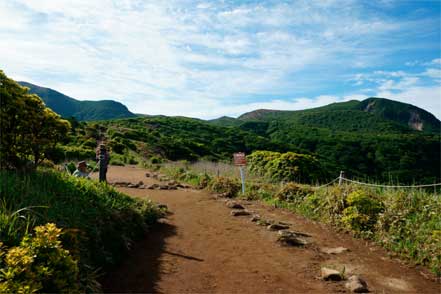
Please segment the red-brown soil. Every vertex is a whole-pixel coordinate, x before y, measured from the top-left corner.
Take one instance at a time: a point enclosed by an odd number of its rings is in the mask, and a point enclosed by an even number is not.
[[[426,278],[428,272],[424,269],[409,267],[398,260],[390,258],[383,249],[370,243],[336,231],[328,226],[311,221],[282,209],[276,209],[258,202],[242,202],[246,209],[256,212],[266,219],[292,223],[292,229],[311,235],[310,244],[304,247],[282,247],[276,241],[277,233],[251,222],[249,216],[232,217],[223,200],[217,200],[207,192],[193,189],[177,190],[158,190],[118,188],[123,192],[134,197],[149,199],[167,205],[172,214],[150,231],[144,240],[136,244],[128,257],[122,265],[103,279],[104,292],[204,293],[326,293],[347,292],[343,282],[326,282],[320,279],[320,266],[330,266],[340,269],[345,268],[345,276],[356,274],[365,279],[371,292],[380,293],[441,293],[440,285],[437,281]],[[147,184],[159,182],[145,176],[145,170],[134,167],[118,167],[110,166],[108,173],[108,182],[125,181],[135,183],[142,181]],[[348,247],[348,252],[332,255],[320,252],[321,247]]]

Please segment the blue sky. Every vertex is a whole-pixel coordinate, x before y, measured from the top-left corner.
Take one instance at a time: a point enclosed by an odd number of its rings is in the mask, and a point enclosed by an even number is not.
[[[407,1],[403,0],[361,1],[332,0],[310,1],[164,1],[9,0],[0,2],[0,67],[10,77],[55,89],[75,98],[83,100],[115,99],[127,105],[131,111],[138,113],[176,115],[204,118],[213,118],[225,115],[235,116],[259,108],[284,109],[303,109],[351,99],[363,99],[371,96],[384,97],[417,105],[441,118],[441,28],[440,1]]]

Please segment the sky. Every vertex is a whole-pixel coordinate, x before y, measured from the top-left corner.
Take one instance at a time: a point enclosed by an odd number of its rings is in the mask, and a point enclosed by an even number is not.
[[[295,1],[214,1],[74,0],[0,0],[0,68],[11,78],[54,89],[79,100],[113,99],[124,103],[133,113],[178,115],[208,119],[226,115],[234,117],[259,108],[290,110],[304,109],[352,99],[362,100],[368,97],[383,97],[416,105],[441,118],[441,1],[374,0],[366,1],[329,0]]]

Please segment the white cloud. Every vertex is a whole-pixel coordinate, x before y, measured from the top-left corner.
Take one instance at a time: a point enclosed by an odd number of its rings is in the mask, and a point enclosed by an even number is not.
[[[436,79],[441,79],[441,68],[429,68],[422,74],[431,78]]]
[[[265,2],[237,5],[227,1],[161,1],[17,0],[0,2],[0,54],[5,72],[14,78],[48,86],[78,99],[116,99],[128,104],[131,110],[140,113],[157,113],[206,117],[228,114],[237,114],[259,108],[298,109],[348,99],[338,95],[320,96],[320,93],[346,92],[339,89],[334,92],[324,85],[342,83],[344,76],[356,68],[378,68],[394,53],[403,49],[403,40],[395,38],[399,33],[418,34],[432,28],[433,20],[422,19],[398,20],[365,11],[360,1],[301,1],[294,4]],[[434,69],[441,61],[435,58],[425,73],[419,76],[411,75],[400,70],[391,71],[381,70],[372,75],[362,73],[354,79],[357,86],[372,83],[381,91],[394,93],[416,87],[423,88],[420,84],[422,78],[439,78],[439,70]],[[266,102],[254,102],[233,101],[238,97],[245,97],[249,101],[256,95],[271,97],[278,94],[287,97],[317,97],[312,99],[278,100],[268,98]],[[406,50],[422,45],[406,43]],[[363,97],[354,90],[350,97]]]
[[[376,97],[385,97],[414,105],[424,109],[430,112],[435,115],[439,119],[441,119],[441,86],[434,86],[430,87],[410,87],[400,92],[382,91],[377,92]]]
[[[441,66],[441,58],[435,58],[437,59],[433,59],[429,64],[430,65],[436,65]]]

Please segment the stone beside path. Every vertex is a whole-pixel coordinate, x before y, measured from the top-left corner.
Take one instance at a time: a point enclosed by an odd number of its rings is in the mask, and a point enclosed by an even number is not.
[[[350,291],[354,293],[365,293],[369,292],[366,282],[358,276],[356,275],[352,275],[354,276],[349,277],[347,282],[345,283],[345,287]]]
[[[347,248],[341,247],[332,248],[324,247],[325,248],[321,248],[321,252],[328,254],[339,254],[350,251]]]
[[[321,270],[321,278],[326,281],[339,281],[343,280],[343,277],[341,273],[337,270],[325,267],[322,267]]]

